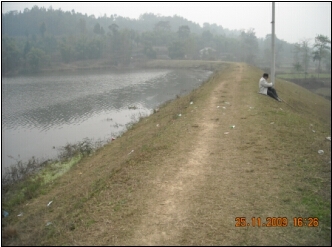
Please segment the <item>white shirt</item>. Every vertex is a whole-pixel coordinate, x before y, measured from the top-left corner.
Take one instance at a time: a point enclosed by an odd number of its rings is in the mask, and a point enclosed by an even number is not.
[[[273,83],[268,83],[263,76],[259,81],[259,93],[267,95],[267,89],[268,87],[272,87],[273,85]]]

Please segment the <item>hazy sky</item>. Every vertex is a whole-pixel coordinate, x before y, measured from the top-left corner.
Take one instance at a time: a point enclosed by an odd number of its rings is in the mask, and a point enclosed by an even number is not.
[[[211,24],[215,23],[229,29],[245,29],[254,28],[258,38],[265,37],[265,35],[271,33],[272,7],[271,2],[203,2],[130,2],[120,2],[116,3],[112,2],[2,2],[2,13],[14,10],[22,11],[26,8],[30,9],[35,5],[48,9],[51,5],[54,10],[60,8],[64,11],[70,11],[73,9],[77,12],[98,17],[105,14],[109,17],[112,13],[120,16],[132,18],[138,18],[142,13],[149,13],[159,14],[162,16],[170,16],[177,15],[202,25],[205,21]],[[290,3],[286,2],[280,3],[275,3],[276,23],[275,29],[277,37],[288,42],[293,43],[298,42],[303,39],[310,39],[312,44],[316,35],[322,34],[331,38],[331,2],[296,2]]]

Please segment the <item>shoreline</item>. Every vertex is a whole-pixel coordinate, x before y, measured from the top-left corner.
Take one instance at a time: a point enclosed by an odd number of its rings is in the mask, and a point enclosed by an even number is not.
[[[73,72],[91,70],[91,71],[104,70],[111,70],[118,71],[132,69],[185,69],[183,68],[192,69],[196,69],[215,70],[219,68],[222,64],[230,64],[231,62],[216,61],[194,60],[145,60],[137,62],[134,62],[128,65],[110,65],[108,60],[84,60],[86,61],[81,61],[69,63],[57,63],[53,65],[49,68],[43,68],[35,72],[29,72],[21,70],[16,71],[1,76],[4,77],[22,76],[31,75],[37,75],[41,74],[45,75],[54,73],[65,72]]]

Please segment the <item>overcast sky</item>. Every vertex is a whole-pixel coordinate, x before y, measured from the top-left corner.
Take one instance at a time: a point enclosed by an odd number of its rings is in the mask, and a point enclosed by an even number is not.
[[[233,29],[245,29],[254,28],[257,38],[264,37],[271,32],[272,6],[272,2],[213,2],[149,2],[120,2],[116,3],[112,2],[2,2],[2,13],[14,10],[22,11],[26,8],[30,9],[35,5],[48,9],[51,5],[54,10],[60,8],[64,11],[70,11],[73,9],[77,12],[98,17],[106,14],[108,17],[113,14],[125,17],[133,18],[137,19],[141,14],[148,13],[160,14],[162,16],[171,16],[176,15],[181,16],[191,21],[198,23],[202,26],[204,22],[220,25],[224,28]],[[331,39],[331,2],[300,2],[290,3],[286,2],[280,3],[276,2],[275,15],[276,24],[275,28],[277,37],[290,43],[294,43],[304,39],[309,39],[313,44],[315,36],[321,34],[327,36]]]

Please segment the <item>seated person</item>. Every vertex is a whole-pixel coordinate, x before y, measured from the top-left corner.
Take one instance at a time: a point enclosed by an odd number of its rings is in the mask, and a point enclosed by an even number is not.
[[[268,95],[273,98],[279,101],[280,102],[281,100],[278,96],[276,91],[273,87],[273,83],[272,82],[270,83],[267,82],[268,77],[269,77],[267,73],[264,73],[262,78],[259,81],[259,93],[266,95]]]

